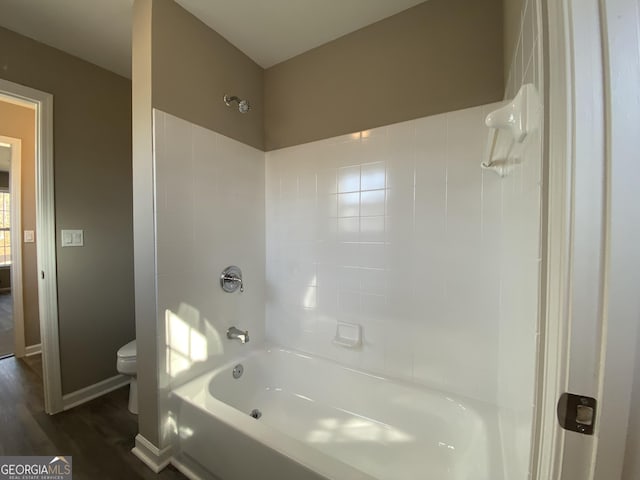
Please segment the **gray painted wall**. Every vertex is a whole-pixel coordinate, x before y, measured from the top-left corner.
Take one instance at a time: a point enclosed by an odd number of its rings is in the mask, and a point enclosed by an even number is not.
[[[172,0],[155,0],[153,4],[152,31],[153,107],[159,109],[260,149],[264,149],[263,104],[263,69],[238,49]],[[227,107],[223,101],[224,94],[235,95],[249,100],[252,110],[243,116],[234,108]]]
[[[265,150],[271,150],[422,117],[494,102],[503,98],[502,29],[502,0],[430,0],[267,69],[265,73]]]
[[[519,41],[521,30],[521,22],[522,10],[524,6],[524,0],[503,0],[503,66],[504,64],[503,77],[506,84],[515,53]]]
[[[155,107],[263,150],[271,150],[420,117],[493,102],[504,97],[502,0],[431,0],[264,70],[221,36],[171,0],[153,1],[152,30],[152,100]],[[224,105],[220,98],[226,93],[250,99],[252,110],[246,116]]]
[[[135,337],[134,319],[132,205],[131,147],[131,82],[127,79],[60,51],[0,27],[0,57],[2,61],[1,78],[54,94],[54,166],[59,318],[62,382],[63,394],[69,393],[116,375],[115,361],[118,348]],[[79,228],[85,231],[85,247],[60,249],[59,241],[61,228]]]

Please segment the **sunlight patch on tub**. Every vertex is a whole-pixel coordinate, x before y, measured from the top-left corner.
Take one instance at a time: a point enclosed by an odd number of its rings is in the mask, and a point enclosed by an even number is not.
[[[446,448],[451,450],[455,450],[455,446],[450,444],[448,444],[444,442],[439,441],[438,444],[438,446],[442,448]]]
[[[329,418],[325,419],[322,419],[318,422],[321,427],[328,430],[334,430],[339,427],[339,422],[337,419],[333,418]]]
[[[169,412],[164,424],[164,430],[165,436],[172,434],[174,434],[174,435],[178,433],[178,428],[177,423],[175,417],[172,412]]]
[[[364,442],[387,443],[406,443],[411,442],[415,439],[410,435],[389,425],[367,419],[363,417],[358,418],[351,418],[347,420],[342,420],[334,418],[325,418],[318,420],[317,424],[319,428],[312,430],[307,437],[307,441],[311,443],[360,443]]]
[[[321,430],[315,430],[311,432],[307,438],[307,441],[311,443],[323,444],[331,442],[333,437],[333,433],[329,431]]]
[[[193,436],[194,432],[193,428],[187,427],[183,426],[179,427],[179,434],[180,438],[185,439],[187,439]]]

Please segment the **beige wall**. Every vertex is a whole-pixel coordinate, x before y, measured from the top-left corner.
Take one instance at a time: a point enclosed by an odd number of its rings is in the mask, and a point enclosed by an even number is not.
[[[230,43],[171,0],[153,1],[152,26],[152,103],[157,108],[258,148],[269,150],[429,115],[496,101],[503,97],[502,0],[431,0],[272,67],[265,71]],[[249,99],[253,110],[245,115],[225,106],[221,99],[225,93]]]
[[[525,0],[503,0],[503,77],[506,84],[509,76],[511,66],[515,56],[516,50],[521,32],[521,17]]]
[[[270,150],[425,116],[488,103],[502,99],[503,92],[502,37],[502,5],[500,0],[431,0],[267,69],[265,75],[265,147]]]
[[[263,69],[225,39],[171,0],[157,0],[153,2],[152,29],[153,108],[154,107],[257,148],[263,149]],[[235,95],[249,100],[252,110],[246,114],[240,114],[236,108],[227,107],[223,101],[224,94]]]
[[[131,81],[55,49],[0,27],[0,78],[54,94],[54,161],[59,323],[63,394],[69,393],[108,378],[116,374],[115,363],[117,348],[135,337],[134,326],[131,144]],[[60,248],[59,241],[61,228],[84,228],[85,246],[81,248]]]
[[[35,199],[35,110],[5,102],[0,101],[0,134],[22,140],[21,147],[21,190],[22,230],[36,230]],[[25,344],[28,346],[40,343],[40,335],[38,293],[36,243],[22,243],[23,305],[24,309]]]

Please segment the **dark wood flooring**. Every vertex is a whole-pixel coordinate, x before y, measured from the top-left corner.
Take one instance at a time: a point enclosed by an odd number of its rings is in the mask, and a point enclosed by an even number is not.
[[[122,388],[73,409],[52,416],[44,413],[41,359],[39,355],[20,359],[11,357],[0,360],[0,455],[67,455],[73,457],[73,479],[80,480],[111,479],[116,480],[160,479],[165,480],[182,480],[186,478],[171,466],[156,475],[130,452],[134,445],[134,438],[137,432],[137,418],[127,411],[128,388]]]
[[[14,350],[14,328],[12,308],[12,297],[11,292],[0,292],[0,357],[7,355],[13,354]]]

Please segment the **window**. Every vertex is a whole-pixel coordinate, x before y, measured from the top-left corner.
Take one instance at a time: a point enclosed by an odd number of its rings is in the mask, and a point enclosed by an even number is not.
[[[11,223],[10,216],[10,193],[5,191],[0,191],[0,265],[11,265],[11,252],[10,227]]]

